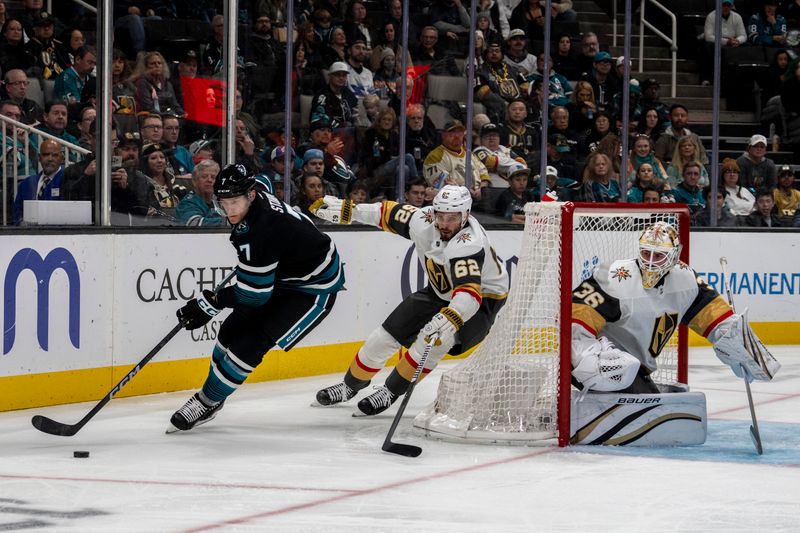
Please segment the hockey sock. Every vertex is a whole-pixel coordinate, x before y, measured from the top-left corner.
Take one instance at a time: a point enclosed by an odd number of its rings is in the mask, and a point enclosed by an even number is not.
[[[209,374],[200,392],[213,403],[217,403],[223,401],[235,391],[247,378],[254,368],[248,365],[217,343],[214,348],[210,366]]]
[[[352,389],[358,391],[368,386],[370,382],[370,380],[359,379],[354,376],[350,370],[348,370],[344,378],[344,383]]]
[[[398,396],[405,394],[411,382],[405,378],[395,368],[385,381],[385,385],[389,391]]]

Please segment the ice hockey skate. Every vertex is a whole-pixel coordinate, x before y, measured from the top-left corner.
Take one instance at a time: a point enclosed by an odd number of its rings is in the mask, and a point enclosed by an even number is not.
[[[385,386],[376,387],[376,392],[360,400],[357,405],[357,409],[352,416],[358,417],[365,416],[372,416],[381,413],[390,407],[400,396],[393,393]]]
[[[350,400],[357,394],[357,391],[353,389],[343,382],[341,382],[332,386],[319,390],[316,395],[316,402],[311,405],[315,406],[330,406]]]
[[[201,400],[200,393],[195,393],[180,409],[173,414],[170,420],[170,425],[165,432],[168,434],[180,431],[188,431],[199,425],[206,423],[213,419],[224,404],[224,400],[212,406],[210,406]]]

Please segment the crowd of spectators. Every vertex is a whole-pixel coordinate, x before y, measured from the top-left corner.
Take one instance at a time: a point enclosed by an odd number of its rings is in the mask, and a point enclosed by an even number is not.
[[[397,175],[404,168],[404,200],[424,206],[444,183],[470,184],[476,211],[521,223],[524,202],[540,200],[539,164],[546,157],[545,189],[551,199],[597,202],[680,202],[688,204],[695,224],[710,224],[709,158],[702,140],[690,127],[690,109],[679,101],[663,102],[657,79],[631,80],[629,131],[621,131],[623,57],[613,57],[598,33],[555,33],[549,75],[549,116],[542,116],[544,3],[539,0],[479,0],[474,96],[481,109],[467,133],[463,106],[449,105],[447,119],[437,124],[428,114],[427,76],[464,77],[469,37],[468,5],[459,0],[411,1],[408,51],[401,46],[401,0],[298,0],[295,5],[291,111],[284,92],[287,22],[284,1],[240,0],[238,13],[239,47],[235,55],[235,158],[277,195],[291,190],[291,203],[303,212],[324,193],[361,201],[399,198]],[[212,210],[213,177],[219,168],[225,95],[223,51],[225,21],[218,1],[127,0],[114,2],[115,36],[112,67],[113,159],[111,180],[113,223],[218,226],[227,222]],[[5,150],[17,153],[4,164],[19,177],[12,223],[21,222],[23,199],[96,200],[96,49],[91,15],[74,5],[55,14],[45,12],[42,0],[22,0],[14,11],[0,1],[1,114],[90,151],[84,158],[55,158],[52,142],[25,135],[4,135]],[[717,219],[719,225],[800,226],[799,196],[791,166],[776,166],[767,155],[767,138],[754,134],[738,159],[725,159],[721,164]],[[779,94],[795,83],[796,56],[787,43],[787,20],[797,21],[797,3],[778,6],[774,0],[763,0],[750,16],[740,17],[730,0],[722,1],[723,47],[778,46],[771,90]],[[208,30],[206,37],[160,36],[147,29],[172,20],[187,20]],[[552,20],[569,23],[582,20],[570,0],[552,1]],[[707,66],[712,56],[714,11],[707,17],[702,56]],[[42,107],[26,93],[32,81],[52,89]],[[399,114],[403,105],[407,111],[405,154],[400,154]],[[629,135],[628,167],[621,169],[621,138]],[[286,111],[295,115],[292,132],[282,128]],[[549,124],[545,154],[540,153],[544,120]],[[19,175],[24,161],[34,164],[36,173]],[[473,154],[465,153],[465,136],[473,135]],[[400,102],[402,83],[407,86],[409,102]],[[287,148],[290,153],[290,169],[283,168]],[[469,155],[472,176],[465,175]]]

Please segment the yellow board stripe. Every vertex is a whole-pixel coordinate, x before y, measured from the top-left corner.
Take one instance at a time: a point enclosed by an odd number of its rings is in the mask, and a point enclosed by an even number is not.
[[[791,345],[800,344],[800,325],[796,322],[750,322],[751,327],[761,341],[769,347],[769,345]],[[709,346],[710,344],[706,339],[693,331],[689,329],[689,337],[688,341],[690,346]]]

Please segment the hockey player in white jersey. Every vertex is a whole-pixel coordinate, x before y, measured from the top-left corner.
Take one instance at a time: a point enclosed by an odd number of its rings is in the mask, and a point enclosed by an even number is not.
[[[496,254],[483,227],[470,214],[472,200],[469,190],[464,186],[446,185],[437,193],[432,206],[421,208],[389,201],[379,203],[355,205],[350,201],[328,196],[312,205],[310,209],[316,216],[333,223],[348,224],[352,221],[378,226],[385,231],[400,235],[414,242],[417,254],[426,269],[429,282],[425,287],[406,298],[368,338],[353,360],[342,382],[320,390],[315,398],[320,405],[330,405],[351,399],[362,389],[368,386],[372,378],[395,352],[401,350],[400,360],[384,384],[373,393],[359,401],[357,414],[374,415],[384,411],[406,392],[425,347],[433,335],[437,336],[424,366],[422,376],[432,371],[446,353],[460,354],[479,343],[487,334],[498,312],[506,300],[509,281],[504,262]]]
[[[669,223],[657,222],[643,231],[639,240],[639,256],[601,265],[593,276],[579,284],[573,291],[572,358],[573,376],[581,388],[597,391],[618,391],[626,393],[658,393],[659,389],[648,376],[657,369],[659,355],[680,323],[684,324],[710,341],[719,359],[730,366],[735,374],[748,380],[770,380],[781,366],[750,329],[746,316],[736,314],[718,293],[710,287],[687,265],[679,260],[680,243],[677,231]]]

